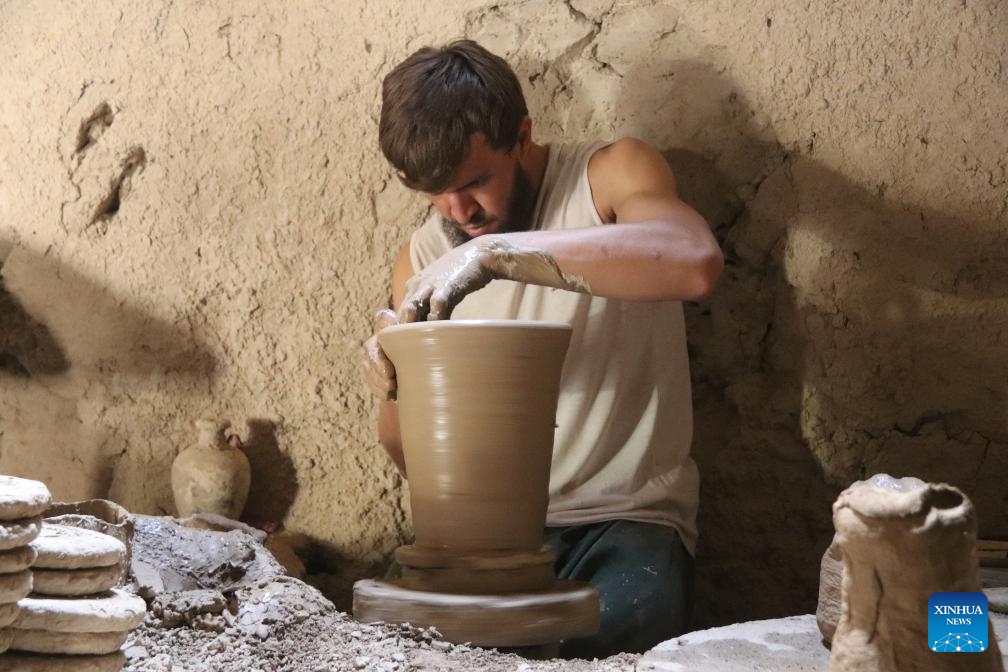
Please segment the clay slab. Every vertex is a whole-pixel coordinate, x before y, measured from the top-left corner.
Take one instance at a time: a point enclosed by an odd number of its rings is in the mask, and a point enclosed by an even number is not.
[[[32,586],[32,573],[29,569],[21,572],[10,574],[0,574],[0,604],[15,602],[25,597],[31,592]]]
[[[46,524],[32,545],[38,554],[33,567],[52,569],[77,569],[107,567],[118,564],[126,553],[126,547],[122,542],[108,535],[93,531],[64,525]]]
[[[88,632],[84,633],[52,632],[37,630],[25,630],[17,628],[9,628],[14,635],[10,645],[11,650],[39,653],[104,655],[116,652],[125,642],[129,632]]]
[[[122,575],[119,565],[90,569],[78,569],[66,570],[33,568],[33,593],[40,595],[53,596],[77,596],[92,595],[110,590],[117,585]]]
[[[51,496],[49,490],[42,482],[5,475],[0,475],[0,520],[8,521],[27,518],[33,518],[41,515],[51,501]]]
[[[45,630],[57,632],[79,632],[84,633],[129,631],[141,624],[147,611],[144,600],[123,590],[115,589],[104,596],[91,598],[46,598],[32,597],[22,600],[19,604],[21,610],[16,622],[17,627],[28,630]]]
[[[17,602],[0,604],[0,628],[6,628],[14,622],[19,612],[19,607]]]
[[[14,549],[28,544],[39,536],[42,526],[42,517],[36,517],[0,522],[0,551]]]
[[[0,573],[5,574],[19,572],[29,568],[36,558],[37,554],[33,547],[27,544],[5,551],[0,551]]]
[[[125,655],[121,652],[98,656],[84,655],[67,656],[9,652],[0,658],[0,672],[120,672],[124,666],[126,661]]]

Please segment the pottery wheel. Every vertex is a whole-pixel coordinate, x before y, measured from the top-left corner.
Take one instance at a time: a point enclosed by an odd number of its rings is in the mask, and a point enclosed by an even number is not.
[[[394,581],[361,580],[354,584],[353,615],[362,622],[408,623],[423,627],[434,626],[448,642],[467,643],[484,647],[515,647],[540,645],[593,634],[598,630],[600,617],[598,593],[590,584],[557,579],[549,591],[500,595],[465,595],[409,589]]]
[[[402,569],[402,578],[397,582],[402,588],[439,592],[470,594],[491,594],[498,595],[550,590],[556,580],[553,567],[557,553],[553,547],[545,545],[534,551],[481,551],[470,553],[428,548],[415,545],[400,546],[394,554]]]

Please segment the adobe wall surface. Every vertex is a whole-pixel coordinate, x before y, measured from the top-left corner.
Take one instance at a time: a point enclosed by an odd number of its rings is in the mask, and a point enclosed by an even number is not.
[[[471,36],[513,61],[526,89],[538,139],[638,135],[660,147],[676,170],[684,197],[708,217],[725,249],[727,270],[712,300],[688,308],[696,409],[695,453],[703,476],[698,617],[701,625],[813,611],[819,558],[832,534],[828,505],[848,482],[880,471],[951,482],[975,499],[983,534],[1008,533],[1003,477],[1008,461],[1005,413],[1008,378],[1008,134],[1007,7],[992,0],[959,3],[763,2],[491,2],[186,2],[0,2],[0,471],[45,480],[58,499],[110,496],[137,513],[172,513],[169,464],[196,437],[191,422],[205,412],[233,420],[253,460],[253,492],[247,513],[310,536],[341,584],[383,558],[408,535],[407,494],[375,441],[374,405],[359,380],[358,347],[388,295],[388,270],[395,250],[425,213],[425,204],[393,180],[376,147],[380,79],[394,63],[424,44]]]

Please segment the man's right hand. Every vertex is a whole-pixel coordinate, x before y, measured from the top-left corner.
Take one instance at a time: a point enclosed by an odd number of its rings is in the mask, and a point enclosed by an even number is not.
[[[384,309],[376,312],[373,330],[373,335],[365,341],[362,347],[362,369],[364,378],[373,393],[382,401],[394,400],[396,396],[396,375],[395,368],[382,349],[378,341],[377,334],[386,327],[398,324],[398,319],[395,311]]]

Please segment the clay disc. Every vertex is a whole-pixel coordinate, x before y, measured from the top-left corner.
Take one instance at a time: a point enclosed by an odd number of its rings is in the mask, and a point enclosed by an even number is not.
[[[427,569],[463,569],[480,570],[509,569],[545,565],[552,567],[556,557],[555,547],[543,544],[537,551],[484,551],[471,553],[435,548],[426,548],[413,544],[398,547],[394,553],[396,560],[403,566]]]
[[[0,629],[0,653],[4,653],[9,647],[13,639],[13,628]],[[7,658],[4,655],[0,660]]]
[[[24,570],[20,572],[9,574],[0,574],[0,604],[15,602],[25,597],[31,592],[32,586],[32,572],[29,570]]]
[[[82,598],[51,598],[31,597],[19,601],[20,613],[16,621],[16,627],[26,630],[42,630],[54,632],[88,633],[119,632],[130,631],[142,623],[146,612],[146,604],[144,600],[121,589],[115,589],[100,597]]]
[[[12,602],[10,603],[0,604],[0,628],[5,628],[12,624],[18,615],[19,611],[19,607],[17,602]]]
[[[0,672],[120,672],[126,663],[125,655],[121,652],[98,656],[82,655],[67,656],[9,652],[0,658]]]
[[[42,525],[42,517],[34,517],[0,522],[0,551],[14,549],[28,544],[39,536]]]
[[[46,524],[32,545],[39,554],[33,566],[38,568],[59,569],[75,569],[105,567],[115,565],[126,556],[125,544],[112,536],[90,530],[63,525]]]
[[[31,518],[41,515],[48,506],[51,500],[51,496],[46,486],[42,482],[10,476],[0,475],[0,520],[6,521],[27,518]]]
[[[92,595],[107,591],[116,586],[121,578],[122,572],[119,564],[108,567],[102,567],[91,569],[76,569],[68,570],[33,568],[33,593],[38,595],[55,596],[77,596]]]
[[[0,551],[0,573],[10,573],[19,572],[29,568],[38,555],[32,546],[27,544],[5,551]]]
[[[551,591],[505,595],[460,595],[407,589],[388,581],[362,580],[354,583],[353,616],[363,622],[409,623],[422,627],[435,626],[447,641],[455,643],[469,643],[485,647],[517,647],[554,643],[566,639],[591,635],[597,632],[600,624],[600,607],[597,589],[586,583],[558,579]]]
[[[86,632],[82,633],[52,632],[11,628],[13,639],[9,647],[13,650],[40,653],[69,654],[85,654],[98,655],[114,653],[125,643],[129,632]]]

